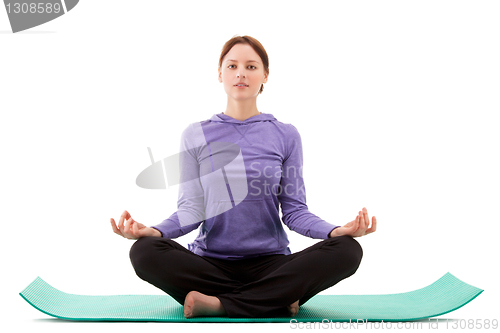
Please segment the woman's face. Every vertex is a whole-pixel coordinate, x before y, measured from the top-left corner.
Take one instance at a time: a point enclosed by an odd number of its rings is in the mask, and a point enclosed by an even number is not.
[[[265,73],[261,58],[249,44],[235,44],[230,50],[223,59],[222,65],[219,69],[219,82],[223,83],[225,91],[228,97],[237,100],[243,100],[257,97],[262,83],[267,82],[267,74]]]

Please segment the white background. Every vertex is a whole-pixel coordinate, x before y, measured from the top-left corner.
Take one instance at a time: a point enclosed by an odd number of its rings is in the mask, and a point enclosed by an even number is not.
[[[145,190],[135,185],[136,176],[151,163],[146,147],[151,147],[156,161],[178,151],[181,132],[189,123],[204,120],[225,110],[226,96],[217,79],[218,58],[224,42],[237,34],[254,36],[265,46],[270,58],[270,77],[258,102],[259,111],[272,114],[281,122],[295,124],[302,136],[305,162],[304,173],[309,211],[338,226],[353,220],[363,206],[379,220],[377,233],[358,239],[365,252],[358,273],[322,293],[329,294],[375,294],[407,292],[429,285],[447,272],[485,291],[471,303],[439,318],[478,319],[500,319],[498,302],[499,162],[500,3],[493,1],[144,1],[109,0],[105,1],[81,1],[73,10],[56,20],[13,35],[6,12],[0,8],[0,103],[2,259],[1,290],[3,324],[14,323],[14,331],[45,330],[56,332],[118,329],[122,332],[188,330],[252,331],[263,329],[290,331],[290,324],[234,324],[76,323],[54,319],[34,309],[17,294],[38,276],[64,292],[89,295],[164,294],[136,276],[127,254],[133,242],[113,234],[109,220],[128,210],[136,220],[150,226],[159,223],[177,210],[177,186],[166,190]],[[293,253],[317,242],[287,230]],[[197,236],[195,231],[176,240],[185,246]]]

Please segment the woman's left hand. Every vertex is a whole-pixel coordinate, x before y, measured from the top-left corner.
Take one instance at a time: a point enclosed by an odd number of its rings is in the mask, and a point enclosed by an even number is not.
[[[377,221],[375,216],[372,217],[372,224],[370,228],[368,228],[370,222],[366,208],[363,208],[359,213],[355,220],[352,221],[341,227],[338,227],[331,231],[329,238],[337,236],[348,235],[354,237],[360,237],[372,233],[376,231]]]

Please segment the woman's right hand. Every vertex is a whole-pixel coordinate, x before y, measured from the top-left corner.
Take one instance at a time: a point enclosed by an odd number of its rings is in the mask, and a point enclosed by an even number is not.
[[[148,227],[134,220],[129,213],[125,210],[121,216],[117,226],[113,218],[111,218],[111,224],[114,232],[119,235],[125,238],[130,239],[137,239],[143,237],[152,236],[156,236],[161,237],[161,233],[157,230],[153,228]]]

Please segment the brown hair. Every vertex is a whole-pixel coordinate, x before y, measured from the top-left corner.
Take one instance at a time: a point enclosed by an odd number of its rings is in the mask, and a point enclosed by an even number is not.
[[[223,59],[235,44],[247,44],[251,46],[259,56],[263,62],[264,72],[269,75],[269,61],[268,56],[266,51],[260,42],[256,39],[252,37],[246,35],[244,36],[235,36],[233,37],[225,43],[222,49],[219,61],[219,68],[221,68]],[[258,94],[262,93],[264,84],[262,84]]]

